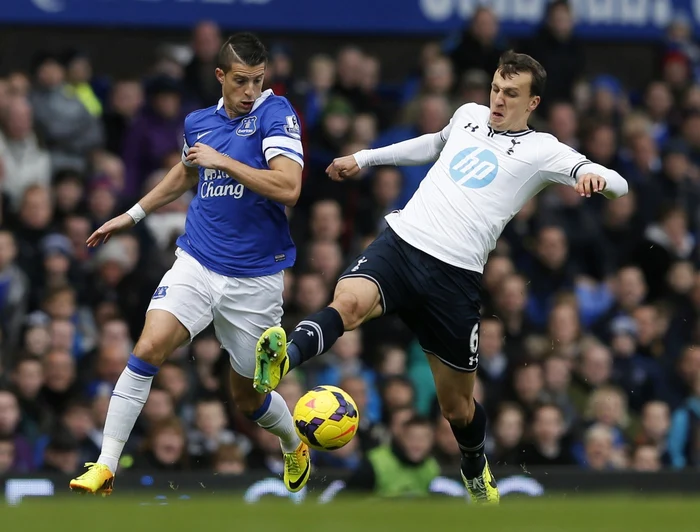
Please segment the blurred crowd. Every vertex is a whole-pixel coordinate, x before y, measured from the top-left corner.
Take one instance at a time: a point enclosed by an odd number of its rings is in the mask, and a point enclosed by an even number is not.
[[[533,54],[549,72],[548,87],[531,126],[551,133],[592,160],[619,171],[629,181],[630,194],[615,201],[579,198],[571,187],[553,187],[528,204],[508,226],[485,270],[477,397],[491,414],[488,454],[492,463],[531,466],[567,465],[596,470],[700,467],[700,208],[700,53],[683,18],[675,19],[659,49],[658,74],[643,87],[627,87],[609,72],[582,79],[583,57],[567,4],[555,1],[537,34],[522,42],[508,42],[491,10],[479,9],[462,33],[425,45],[401,83],[385,83],[379,59],[356,45],[294,62],[292,44],[271,42],[266,86],[289,98],[301,117],[306,157],[302,197],[289,216],[300,259],[285,277],[285,327],[328,303],[338,273],[384,226],[383,215],[406,204],[429,167],[382,167],[364,171],[361,179],[340,184],[330,182],[323,171],[334,157],[440,130],[458,106],[467,101],[488,104],[491,77],[500,53],[510,47]],[[131,231],[92,251],[84,245],[89,234],[153,187],[180,158],[184,115],[195,108],[216,104],[221,92],[213,73],[222,35],[217,25],[205,21],[196,26],[189,46],[165,47],[150,71],[137,80],[93,75],[92,57],[80,50],[49,51],[22,71],[4,72],[0,78],[0,188],[3,194],[0,233],[0,475],[41,471],[73,472],[97,456],[110,393],[142,328],[145,309],[160,278],[174,261],[174,240],[183,230],[190,194],[159,210]],[[364,452],[383,444],[409,463],[435,459],[450,474],[461,457],[447,422],[440,417],[429,368],[419,346],[401,323],[389,316],[343,335],[328,353],[286,377],[279,390],[292,409],[305,390],[317,384],[340,385],[356,399],[362,418],[359,435],[343,450],[316,456],[318,466],[362,470]],[[176,470],[205,468],[232,475],[259,468],[282,471],[278,439],[239,416],[227,393],[228,359],[210,330],[182,348],[161,368],[121,464],[121,468]]]

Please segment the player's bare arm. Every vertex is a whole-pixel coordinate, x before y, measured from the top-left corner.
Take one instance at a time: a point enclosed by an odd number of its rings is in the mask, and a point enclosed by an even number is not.
[[[438,133],[428,134],[384,147],[370,150],[362,150],[354,154],[334,159],[325,171],[333,181],[343,181],[344,179],[356,177],[363,168],[382,165],[404,166],[421,165],[436,161],[447,140],[451,124]]]
[[[272,200],[287,206],[294,206],[300,196],[302,177],[302,167],[296,162],[284,156],[276,156],[268,162],[270,169],[256,169],[224,155],[207,145],[198,142],[188,152],[187,160],[199,166],[223,171],[250,190]]]
[[[198,172],[196,167],[187,167],[181,162],[174,166],[158,184],[128,212],[120,215],[108,221],[95,231],[87,240],[88,247],[95,247],[101,243],[106,243],[113,234],[134,226],[140,219],[177,199],[188,190],[195,186],[198,180]]]

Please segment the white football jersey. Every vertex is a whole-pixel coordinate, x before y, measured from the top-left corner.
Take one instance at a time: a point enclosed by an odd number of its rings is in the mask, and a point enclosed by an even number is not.
[[[459,108],[441,134],[446,143],[439,156],[416,192],[403,210],[390,213],[386,218],[388,225],[407,243],[446,263],[465,269],[482,272],[488,256],[493,249],[504,228],[525,203],[549,184],[558,183],[572,186],[576,184],[576,173],[581,166],[590,163],[585,157],[551,135],[530,130],[519,132],[496,132],[489,125],[490,108],[472,102]]]

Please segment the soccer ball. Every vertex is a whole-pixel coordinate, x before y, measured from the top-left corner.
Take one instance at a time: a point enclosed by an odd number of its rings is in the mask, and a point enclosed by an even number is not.
[[[294,410],[294,424],[299,437],[312,448],[318,450],[334,450],[342,447],[352,440],[357,430],[359,423],[359,413],[353,399],[342,389],[332,386],[323,385],[315,387],[306,393],[297,403]]]

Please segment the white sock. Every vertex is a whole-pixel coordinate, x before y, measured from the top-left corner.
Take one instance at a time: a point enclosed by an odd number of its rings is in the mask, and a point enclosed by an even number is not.
[[[124,447],[139,415],[148,397],[154,376],[141,375],[126,367],[122,373],[115,386],[109,406],[104,428],[104,436],[101,453],[96,463],[105,464],[115,474]]]
[[[265,412],[254,420],[257,424],[280,438],[281,445],[283,452],[288,453],[296,450],[301,441],[298,436],[295,429],[292,416],[286,403],[280,394],[273,390],[270,394],[269,403]]]

